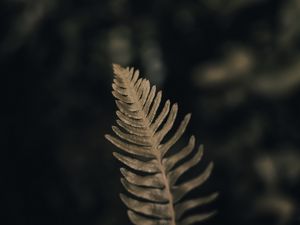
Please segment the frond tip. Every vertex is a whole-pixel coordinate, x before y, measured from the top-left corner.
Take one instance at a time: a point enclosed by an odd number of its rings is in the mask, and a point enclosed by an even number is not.
[[[188,212],[193,209],[211,203],[217,198],[218,194],[214,193],[208,196],[194,199],[183,200],[186,194],[202,185],[209,177],[213,168],[213,163],[210,163],[202,173],[189,181],[178,183],[178,179],[187,171],[200,162],[203,154],[203,145],[200,146],[192,157],[189,157],[192,154],[195,147],[195,137],[191,136],[186,146],[174,154],[167,154],[170,149],[174,146],[184,133],[191,118],[191,114],[187,114],[182,121],[171,137],[166,141],[166,137],[173,127],[177,116],[178,108],[177,103],[173,104],[168,100],[162,105],[162,109],[158,112],[162,97],[162,92],[156,90],[156,86],[151,86],[148,80],[139,77],[139,71],[132,68],[124,68],[117,64],[113,64],[114,79],[112,86],[113,90],[112,93],[116,100],[116,104],[118,108],[116,114],[118,118],[116,122],[119,126],[112,126],[115,136],[109,135],[104,135],[108,140],[124,152],[119,153],[115,152],[112,154],[123,164],[129,169],[121,168],[122,176],[121,181],[126,191],[135,197],[130,197],[124,194],[119,195],[121,199],[128,209],[128,216],[132,223],[136,225],[191,225],[209,218],[215,214],[216,211],[193,215],[189,215]]]

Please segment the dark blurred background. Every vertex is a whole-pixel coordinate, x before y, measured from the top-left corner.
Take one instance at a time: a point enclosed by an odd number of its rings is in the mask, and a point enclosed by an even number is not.
[[[216,164],[212,178],[195,194],[203,195],[215,191],[220,191],[220,198],[211,206],[219,211],[216,217],[203,224],[264,225],[268,224],[281,225],[300,224],[300,105],[300,0],[212,0],[184,1],[92,0],[80,1],[38,0],[0,0],[0,71],[5,99],[3,103],[4,144],[8,146],[8,159],[3,164],[2,195],[5,209],[1,224],[24,225],[129,225],[125,209],[117,194],[124,191],[119,181],[119,164],[112,156],[113,146],[104,139],[104,133],[111,133],[111,126],[116,118],[114,101],[111,95],[112,62],[139,68],[144,76],[164,91],[164,101],[168,98],[180,104],[180,120],[185,113],[192,112],[193,116],[188,133],[197,135],[197,142],[205,145],[205,158],[196,174],[212,159]]]

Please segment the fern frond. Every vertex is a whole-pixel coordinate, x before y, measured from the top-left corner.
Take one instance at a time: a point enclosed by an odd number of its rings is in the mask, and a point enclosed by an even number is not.
[[[121,181],[124,187],[134,198],[123,194],[120,195],[121,199],[128,208],[128,215],[132,223],[136,225],[190,225],[207,219],[212,216],[215,212],[211,212],[186,216],[187,212],[192,209],[209,203],[216,199],[217,195],[216,193],[210,195],[206,197],[182,201],[185,195],[205,182],[210,175],[213,167],[211,162],[204,171],[204,172],[191,180],[182,183],[178,183],[178,179],[189,169],[199,163],[203,154],[203,146],[200,146],[194,155],[189,160],[181,161],[190,155],[195,147],[195,137],[191,136],[187,145],[178,152],[167,157],[166,154],[176,143],[183,135],[190,120],[191,114],[186,115],[175,132],[168,140],[164,141],[167,135],[173,127],[177,115],[178,109],[178,104],[171,104],[169,100],[165,102],[160,112],[158,112],[159,106],[161,105],[162,93],[156,91],[156,86],[151,87],[149,81],[139,77],[139,71],[132,68],[123,68],[118,65],[113,65],[114,74],[113,89],[112,93],[115,98],[118,109],[116,113],[118,118],[117,123],[119,127],[113,126],[112,128],[116,136],[104,135],[107,139],[119,148],[125,152],[121,153],[114,152],[113,155],[121,162],[130,169],[121,168],[122,176]]]

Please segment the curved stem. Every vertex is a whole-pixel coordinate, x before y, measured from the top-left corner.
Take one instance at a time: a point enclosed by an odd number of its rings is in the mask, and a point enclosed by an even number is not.
[[[153,143],[151,147],[152,150],[156,158],[158,163],[158,167],[162,175],[164,186],[165,184],[165,190],[168,197],[169,214],[171,215],[170,221],[170,225],[176,225],[174,205],[173,204],[173,196],[171,192],[170,186],[166,171],[162,163],[162,153],[159,151],[158,146],[159,144],[157,138],[153,135],[154,131],[153,130],[150,126],[150,122],[147,117],[146,113],[143,109],[143,106],[138,98],[137,91],[131,81],[125,78],[124,82],[128,88],[128,90],[130,93],[128,96],[137,104],[138,108],[138,112],[143,120],[144,124],[147,124],[146,129],[145,127],[147,134],[148,132],[149,143]]]

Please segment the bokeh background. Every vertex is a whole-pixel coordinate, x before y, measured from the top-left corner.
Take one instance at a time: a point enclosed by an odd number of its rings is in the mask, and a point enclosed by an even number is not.
[[[3,225],[124,225],[129,224],[125,209],[117,194],[124,191],[119,181],[119,164],[112,156],[113,146],[104,139],[104,133],[111,133],[111,126],[116,118],[114,101],[111,95],[112,62],[139,68],[144,76],[164,91],[164,99],[169,98],[180,105],[179,119],[186,113],[193,112],[193,117],[187,133],[197,135],[197,142],[205,145],[205,157],[200,166],[192,171],[191,175],[199,173],[210,160],[215,161],[215,170],[208,182],[193,194],[202,195],[215,191],[220,191],[220,198],[210,208],[218,208],[219,214],[204,224],[265,225],[293,225],[300,224],[300,67],[300,0],[193,0],[180,1],[160,0],[145,1],[131,0],[88,0],[84,1],[56,0],[0,0],[0,70],[5,98],[2,118],[5,130],[5,142],[8,147],[8,158],[3,165],[4,176],[1,182],[5,210],[2,217]]]

